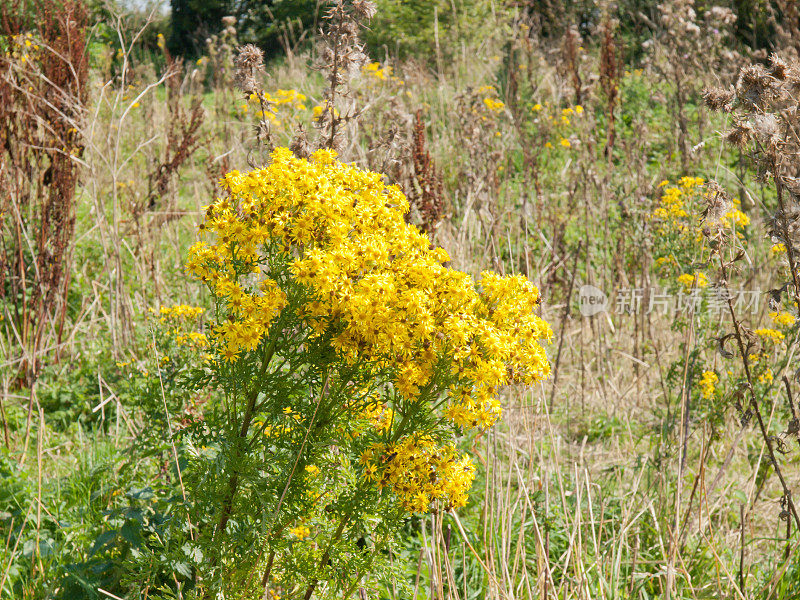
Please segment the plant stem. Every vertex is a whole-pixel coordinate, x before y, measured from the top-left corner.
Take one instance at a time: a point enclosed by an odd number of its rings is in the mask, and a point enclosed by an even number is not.
[[[224,532],[231,516],[234,499],[238,489],[240,460],[244,442],[247,436],[254,415],[254,411],[259,391],[258,381],[262,379],[266,372],[275,352],[277,340],[273,340],[266,351],[259,374],[250,391],[238,435],[235,441],[234,452],[235,460],[231,462],[233,471],[229,479],[227,491],[223,502],[219,520],[213,537],[221,536]],[[211,568],[217,565],[218,555],[211,557]],[[220,547],[219,539],[216,547]]]
[[[788,219],[785,209],[783,197],[783,187],[780,180],[780,176],[776,174],[775,178],[777,197],[781,214],[780,223],[783,230],[783,234],[786,247],[789,265],[794,287],[794,298],[799,312],[800,310],[800,284],[798,277],[793,247],[793,245],[789,236]]]
[[[780,481],[787,503],[788,509],[800,530],[800,520],[789,488],[780,469],[769,434],[766,428],[754,390],[745,346],[742,338],[739,321],[736,316],[730,294],[726,294],[726,300],[734,327],[734,336],[737,342],[747,381],[751,405],[756,416],[760,431],[768,451],[769,456]],[[721,255],[718,254],[723,281],[727,283],[727,270]]]
[[[334,535],[329,542],[321,559],[317,572],[320,573],[327,564],[330,558],[330,549],[342,536],[345,526],[351,516],[351,512],[344,515]],[[304,600],[309,600],[311,597],[319,581],[317,577],[314,577],[306,590],[304,597]]]

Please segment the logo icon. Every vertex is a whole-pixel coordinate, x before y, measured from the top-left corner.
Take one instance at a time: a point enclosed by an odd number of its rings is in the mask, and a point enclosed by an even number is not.
[[[592,285],[582,285],[579,291],[579,299],[580,313],[585,317],[589,317],[608,310],[608,300],[604,292]]]

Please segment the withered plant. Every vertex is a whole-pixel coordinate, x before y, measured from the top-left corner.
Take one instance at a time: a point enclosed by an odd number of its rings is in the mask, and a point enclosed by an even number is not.
[[[6,360],[14,364],[21,384],[31,384],[39,373],[45,354],[56,360],[65,328],[79,172],[77,162],[83,150],[81,131],[88,91],[87,82],[86,28],[88,24],[88,11],[81,0],[66,0],[56,3],[39,0],[31,4],[17,0],[0,7],[0,30],[7,41],[0,45],[0,187],[4,191],[0,196],[0,303],[4,333],[11,348],[17,348]],[[37,22],[32,24],[30,8],[35,10]]]
[[[769,232],[775,244],[783,244],[787,259],[788,277],[771,295],[776,302],[789,288],[796,303],[800,295],[800,283],[798,273],[798,263],[800,248],[800,112],[800,69],[797,64],[789,64],[776,55],[771,55],[768,67],[757,64],[742,68],[735,86],[728,89],[712,88],[705,91],[704,97],[707,105],[714,110],[730,113],[735,124],[727,134],[727,142],[748,151],[758,170],[758,174],[764,182],[772,182],[775,187],[777,202],[776,211],[771,215]]]
[[[617,20],[606,15],[601,26],[602,41],[600,51],[599,85],[605,101],[605,108],[607,123],[607,130],[605,150],[606,156],[610,159],[613,149],[616,136],[615,117],[615,111],[619,103],[620,84],[622,77],[622,55],[619,38],[615,35],[618,25]]]
[[[173,59],[164,47],[167,69],[165,76],[167,116],[165,142],[159,158],[148,175],[146,195],[132,201],[129,208],[136,232],[136,252],[146,261],[158,293],[158,279],[155,275],[157,259],[156,254],[158,233],[163,226],[179,217],[176,194],[170,193],[181,170],[203,143],[203,137],[200,130],[205,118],[205,112],[202,106],[202,97],[194,96],[187,111],[181,89],[184,78],[183,59]]]
[[[319,140],[315,143],[315,147],[333,149],[341,152],[344,139],[343,127],[348,123],[357,119],[359,112],[352,99],[352,94],[349,87],[350,79],[358,73],[368,60],[359,38],[360,28],[376,14],[376,7],[373,2],[366,0],[336,0],[324,16],[326,24],[320,34],[319,70],[323,73],[328,84],[323,93],[323,111],[315,123],[319,133]],[[356,136],[349,136],[352,140]],[[300,131],[298,137],[303,135]]]
[[[790,323],[797,323],[800,286],[798,282],[798,251],[800,243],[800,93],[800,68],[772,54],[767,66],[756,64],[742,68],[735,85],[727,89],[713,88],[704,92],[705,103],[713,110],[729,113],[734,122],[726,137],[728,142],[748,153],[757,168],[757,174],[763,183],[775,185],[776,205],[768,223],[768,232],[772,239],[774,253],[786,257],[768,294],[773,316],[785,315]],[[792,523],[800,531],[800,517],[788,478],[778,457],[790,451],[783,438],[788,437],[800,444],[800,423],[789,377],[784,374],[790,367],[796,343],[790,344],[785,356],[776,360],[775,371],[783,380],[789,410],[785,436],[771,434],[763,400],[755,391],[754,362],[758,361],[761,341],[736,313],[734,304],[727,293],[727,305],[734,331],[719,338],[719,353],[726,359],[737,357],[743,366],[744,382],[731,396],[742,416],[742,423],[747,424],[754,416],[769,457],[769,463],[778,477],[782,490],[780,518],[786,522],[787,558]],[[727,290],[727,281],[745,255],[744,250],[736,247],[736,240],[722,234],[717,222],[731,202],[724,190],[714,183],[708,196],[704,232],[719,270],[720,285]],[[734,352],[725,346],[732,341]]]
[[[654,32],[653,38],[644,43],[649,53],[649,65],[667,86],[666,91],[669,97],[668,105],[676,131],[675,137],[680,158],[681,170],[689,174],[692,143],[690,132],[691,119],[688,108],[690,102],[699,101],[699,93],[704,84],[708,85],[710,72],[723,77],[737,61],[738,55],[724,44],[730,37],[730,31],[736,20],[736,16],[730,9],[717,6],[709,8],[700,19],[693,0],[678,0],[658,5],[659,23],[649,23]],[[701,110],[697,117],[698,139],[703,137],[703,119]]]
[[[419,228],[432,236],[444,215],[446,201],[444,195],[442,178],[427,148],[426,141],[425,127],[421,109],[416,112],[414,119],[413,142],[411,153],[411,162],[413,170],[406,179],[404,187],[411,209],[406,216],[407,223],[411,221],[413,217],[417,217]]]
[[[577,27],[573,26],[566,30],[563,37],[561,49],[562,57],[561,68],[563,76],[569,80],[574,96],[575,104],[579,105],[583,104],[584,96],[584,86],[583,79],[581,75],[581,57],[583,50],[583,40]]]

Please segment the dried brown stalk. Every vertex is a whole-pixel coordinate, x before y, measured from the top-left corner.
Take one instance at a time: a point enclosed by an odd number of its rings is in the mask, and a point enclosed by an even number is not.
[[[34,3],[37,35],[33,36],[34,27],[25,15],[31,14],[24,3],[18,0],[0,8],[0,32],[13,42],[0,49],[0,185],[7,192],[0,196],[0,226],[2,233],[0,252],[0,300],[4,300],[5,326],[8,339],[16,341],[24,354],[17,361],[20,384],[30,384],[37,376],[42,364],[42,350],[53,340],[57,346],[62,338],[66,314],[78,178],[77,159],[83,151],[80,129],[88,96],[86,38],[88,11],[81,0],[67,0],[57,3],[40,0]]]

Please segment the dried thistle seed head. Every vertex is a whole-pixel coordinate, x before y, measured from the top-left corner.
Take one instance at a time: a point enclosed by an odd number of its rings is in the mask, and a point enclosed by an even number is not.
[[[705,184],[706,191],[704,195],[706,206],[703,212],[703,217],[705,222],[710,225],[719,224],[722,219],[733,207],[733,203],[725,190],[717,182],[712,180]]]
[[[758,108],[762,107],[771,88],[771,82],[768,74],[762,65],[756,64],[742,69],[736,85],[736,91],[741,101],[753,108]]]
[[[362,68],[368,61],[368,57],[359,49],[354,49],[347,53],[343,58],[343,63],[348,72],[348,75],[352,77],[358,74]]]
[[[733,102],[735,98],[735,90],[731,87],[728,91],[721,88],[709,88],[704,91],[703,98],[706,105],[712,110],[719,111],[730,112],[733,107]]]
[[[299,158],[307,158],[312,154],[313,149],[307,137],[305,129],[302,125],[298,125],[298,126],[293,139],[290,145],[290,150]]]
[[[726,140],[731,144],[740,148],[744,148],[749,143],[753,129],[751,124],[745,120],[736,124],[726,135]]]
[[[342,150],[344,146],[345,139],[345,135],[341,127],[335,131],[335,132],[331,141],[329,145],[330,149],[334,150],[341,155]]]
[[[348,19],[342,22],[339,28],[339,33],[347,38],[350,43],[357,38],[359,31],[359,26],[357,22]]]
[[[354,12],[359,19],[369,20],[373,18],[377,12],[377,6],[370,0],[352,0],[352,7]]]
[[[256,138],[259,144],[270,151],[273,149],[274,145],[272,139],[269,123],[266,120],[262,119],[255,124],[255,130]]]
[[[332,21],[336,20],[336,18],[342,15],[344,11],[343,0],[336,0],[328,9],[323,17],[325,20]]]
[[[737,19],[736,15],[733,11],[726,7],[714,6],[705,13],[704,17],[707,23],[718,27],[724,25],[731,25],[735,23]]]
[[[319,59],[322,64],[329,65],[333,62],[335,53],[333,48],[328,45],[324,45],[320,52]]]
[[[776,116],[772,113],[752,115],[753,133],[761,144],[770,151],[778,151],[782,145],[782,141],[781,130]]]
[[[790,203],[785,206],[783,211],[779,210],[774,213],[768,224],[768,232],[772,239],[784,243],[787,247],[791,247],[795,252],[800,246],[800,207],[795,203]]]
[[[800,201],[800,178],[786,175],[780,177],[781,181],[795,202]]]
[[[247,96],[257,91],[258,87],[256,79],[256,74],[263,70],[263,52],[259,48],[252,44],[248,44],[239,49],[238,54],[234,60],[235,70],[234,84]]]
[[[772,53],[769,58],[770,66],[770,72],[771,76],[780,81],[785,80],[789,72],[789,65],[777,55],[777,54]]]
[[[724,189],[716,181],[709,181],[705,186],[705,191],[704,196],[706,203],[706,207],[703,212],[703,222],[702,233],[708,239],[712,246],[717,246],[723,242],[728,238],[730,231],[729,226],[724,219],[734,207],[734,203]]]
[[[243,68],[255,71],[263,68],[263,53],[261,49],[252,44],[247,44],[239,49],[239,53],[236,59],[236,68]]]

